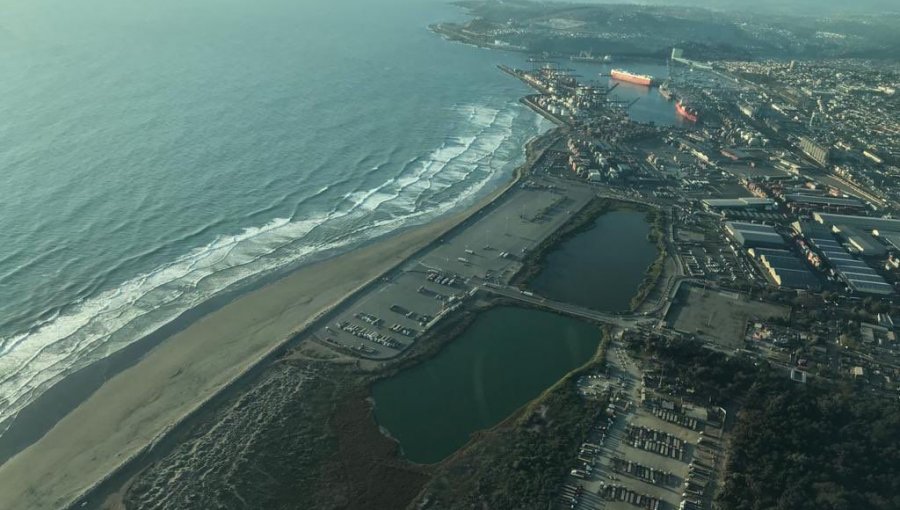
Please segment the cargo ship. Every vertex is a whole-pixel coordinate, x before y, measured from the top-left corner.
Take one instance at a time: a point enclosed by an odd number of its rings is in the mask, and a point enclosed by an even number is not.
[[[611,69],[610,75],[612,79],[624,82],[647,86],[652,86],[655,80],[651,75],[643,75],[631,73],[630,72],[618,69]]]
[[[676,112],[687,120],[691,122],[698,122],[699,118],[699,115],[697,111],[689,106],[685,105],[680,99],[676,104]]]
[[[668,81],[662,83],[659,87],[659,93],[665,100],[669,101],[673,99],[673,93],[670,88],[670,85]]]

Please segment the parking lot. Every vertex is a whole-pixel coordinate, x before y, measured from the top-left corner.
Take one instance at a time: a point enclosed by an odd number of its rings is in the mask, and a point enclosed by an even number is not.
[[[675,225],[677,254],[684,263],[686,274],[691,277],[707,279],[726,286],[737,285],[755,280],[756,273],[743,254],[741,249],[730,242],[723,234],[720,218],[707,215],[687,215],[682,213],[677,215],[677,220]]]
[[[705,289],[692,286],[683,286],[666,319],[669,326],[678,331],[696,335],[724,349],[733,350],[743,347],[746,325],[749,320],[765,320],[775,317],[784,318],[788,316],[789,310],[783,306],[752,300],[737,293]]]
[[[644,508],[652,510],[685,508],[690,509],[708,508],[717,467],[721,459],[717,441],[718,429],[709,426],[704,418],[706,410],[659,399],[644,390],[641,369],[628,356],[621,344],[614,342],[608,353],[608,372],[586,377],[581,386],[583,393],[609,389],[612,399],[606,414],[581,446],[578,463],[572,470],[560,498],[560,507],[574,509],[625,509]]]
[[[535,178],[519,185],[489,211],[478,213],[467,226],[453,235],[441,239],[420,256],[410,261],[357,300],[344,307],[337,317],[315,333],[314,337],[324,344],[352,351],[366,358],[385,359],[397,355],[466,296],[473,287],[473,279],[505,283],[520,268],[523,256],[564,223],[591,199],[591,190],[581,185]]]

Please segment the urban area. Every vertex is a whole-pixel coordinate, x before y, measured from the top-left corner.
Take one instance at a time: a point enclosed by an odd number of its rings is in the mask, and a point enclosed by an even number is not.
[[[474,302],[492,297],[608,325],[603,362],[578,375],[576,387],[590,414],[554,500],[560,508],[728,509],[717,496],[728,482],[730,414],[741,408],[723,388],[711,389],[680,375],[663,353],[677,359],[680,342],[700,350],[692,355],[723,367],[764,364],[792,386],[835,380],[896,406],[900,395],[900,353],[897,291],[900,287],[900,219],[891,218],[900,208],[900,128],[895,86],[898,75],[852,61],[780,62],[694,61],[672,47],[665,78],[628,71],[626,64],[584,82],[567,64],[587,57],[530,56],[521,69],[499,64],[498,69],[532,89],[521,101],[558,126],[539,140],[531,166],[509,192],[462,229],[393,274],[315,334],[318,343],[371,361],[394,358],[446,317]],[[660,254],[630,311],[603,312],[540,294],[517,278],[531,255],[593,201],[604,199],[631,203],[656,213]],[[638,100],[619,100],[615,93],[618,86],[643,87],[673,104],[678,120],[672,127],[632,121],[628,111]],[[423,507],[441,508],[441,489],[435,488]]]
[[[639,55],[553,48],[535,52],[528,36],[570,41],[591,36],[577,20],[554,18],[534,30],[518,22],[433,25],[432,30],[448,39],[499,49],[496,72],[526,91],[520,102],[553,125],[527,143],[526,160],[511,180],[422,246],[318,316],[277,350],[248,391],[220,398],[229,403],[201,414],[176,447],[138,459],[130,472],[74,502],[92,508],[107,497],[120,497],[125,508],[188,507],[201,499],[212,508],[220,501],[196,488],[217,487],[237,500],[248,494],[274,508],[515,508],[697,510],[900,509],[900,218],[900,66],[846,55],[839,36],[821,28],[814,39],[834,55],[823,59],[778,57],[800,42],[780,31],[766,57],[741,59],[733,51],[710,46],[669,44],[664,33],[656,37],[666,52]],[[636,234],[651,256],[624,254],[641,272],[636,291],[622,282],[623,302],[597,306],[594,286],[592,258],[572,277],[573,262],[541,283],[552,255],[613,211],[635,213],[646,230]],[[518,310],[567,320],[555,341],[572,352],[558,372],[551,351],[532,361],[547,373],[532,394],[518,394],[528,377],[513,383],[515,360],[529,358],[528,348],[514,342],[501,349],[497,385],[516,397],[508,409],[492,410],[484,393],[490,355],[474,355],[453,366],[470,330],[484,327],[492,338],[539,327]],[[629,232],[622,226],[586,250],[617,252]],[[671,121],[639,120],[635,112],[650,102],[671,114]],[[759,42],[773,33],[753,24],[745,37]],[[233,477],[232,456],[253,467]],[[485,317],[498,313],[507,318],[493,330]],[[286,473],[291,489],[282,490],[273,473]],[[474,386],[473,395],[453,393],[456,384]],[[185,475],[194,461],[202,467],[203,476]],[[626,269],[604,267],[607,278]]]

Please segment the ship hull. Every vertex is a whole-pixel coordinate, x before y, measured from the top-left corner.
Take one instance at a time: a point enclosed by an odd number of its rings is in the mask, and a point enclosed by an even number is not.
[[[652,86],[654,82],[653,77],[645,75],[638,75],[623,71],[613,69],[610,74],[611,78],[615,80],[644,86]]]
[[[688,121],[696,123],[699,119],[697,113],[687,108],[679,101],[676,105],[675,109],[678,114]]]

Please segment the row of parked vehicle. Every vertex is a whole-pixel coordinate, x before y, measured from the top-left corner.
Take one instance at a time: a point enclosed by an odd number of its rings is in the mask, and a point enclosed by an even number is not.
[[[652,484],[659,485],[673,485],[677,484],[676,478],[669,472],[659,470],[642,465],[635,462],[619,458],[615,456],[612,460],[613,469],[618,472],[625,473]]]
[[[663,420],[693,430],[697,430],[701,423],[696,419],[679,412],[672,410],[667,410],[660,407],[655,407],[652,411],[653,414]]]
[[[634,426],[629,424],[626,428],[626,433],[630,444],[636,448],[679,460],[683,460],[684,454],[683,441],[676,437],[661,431],[656,430],[643,427]]]
[[[609,500],[623,501],[638,507],[650,510],[660,510],[662,504],[659,499],[645,494],[640,494],[634,491],[620,485],[608,484],[601,488],[601,496]]]
[[[352,335],[378,344],[393,349],[398,349],[402,348],[402,344],[392,337],[384,334],[375,332],[361,326],[353,324],[347,320],[337,325],[340,329],[351,334]]]

